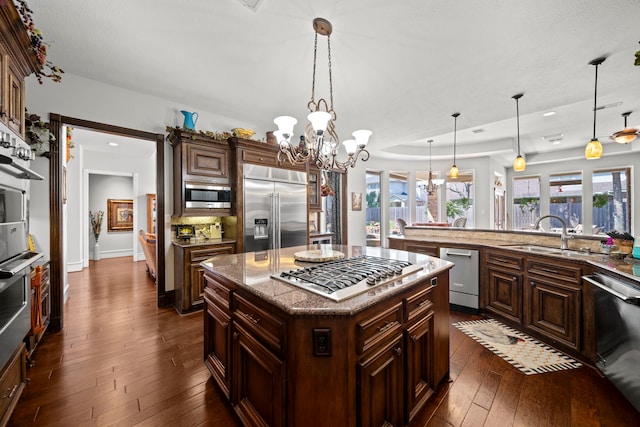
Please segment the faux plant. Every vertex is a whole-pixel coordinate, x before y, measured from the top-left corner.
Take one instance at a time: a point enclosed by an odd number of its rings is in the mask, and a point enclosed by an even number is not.
[[[635,63],[634,61],[635,66],[640,66],[640,50],[638,50],[635,54]]]
[[[49,123],[47,123],[41,120],[40,116],[34,114],[30,114],[25,109],[25,131],[26,141],[32,148],[34,152],[45,156],[51,143],[55,141],[55,135],[51,132]]]
[[[43,84],[43,77],[50,78],[55,82],[60,82],[64,71],[55,65],[50,61],[46,59],[47,53],[47,45],[43,39],[42,32],[35,27],[32,15],[33,11],[28,6],[26,0],[14,0],[17,10],[21,17],[22,21],[25,26],[30,39],[31,49],[34,53],[38,61],[42,68],[35,73],[39,83]]]
[[[90,210],[89,214],[93,233],[97,244],[101,231],[101,226],[104,213],[104,211],[100,211],[92,212]]]

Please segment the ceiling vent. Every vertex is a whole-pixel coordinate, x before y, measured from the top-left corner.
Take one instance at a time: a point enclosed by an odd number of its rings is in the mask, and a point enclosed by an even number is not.
[[[263,0],[238,0],[242,5],[255,12],[256,12]]]

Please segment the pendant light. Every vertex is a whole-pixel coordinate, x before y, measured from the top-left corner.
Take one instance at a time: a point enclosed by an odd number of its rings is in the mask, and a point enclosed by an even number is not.
[[[456,145],[457,123],[457,118],[459,117],[460,113],[455,113],[451,116],[454,117],[454,148],[453,165],[450,170],[449,173],[450,178],[455,179],[459,178],[459,171],[456,165]]]
[[[518,100],[524,95],[521,93],[513,96],[512,99],[515,99],[516,103],[517,121],[517,144],[518,154],[514,161],[513,168],[514,166],[514,171],[519,172],[525,171],[526,165],[525,159],[521,156],[520,147],[519,121],[519,105]]]
[[[601,142],[596,138],[596,123],[597,101],[597,86],[598,66],[603,63],[606,58],[605,57],[601,57],[593,60],[589,62],[589,64],[595,66],[595,85],[594,92],[593,123],[593,136],[592,138],[585,148],[585,159],[597,159],[601,158],[603,150]]]
[[[635,128],[627,128],[627,119],[631,112],[626,112],[621,115],[624,117],[624,128],[620,131],[617,132],[612,135],[613,139],[618,143],[625,144],[629,143],[636,139],[637,135],[639,134],[639,130]]]

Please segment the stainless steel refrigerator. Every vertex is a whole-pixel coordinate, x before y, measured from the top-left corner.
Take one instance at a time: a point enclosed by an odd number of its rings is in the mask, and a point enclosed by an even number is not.
[[[307,191],[306,174],[302,172],[245,164],[243,180],[244,196],[243,200],[244,212],[244,248],[245,252],[259,251],[307,244]]]

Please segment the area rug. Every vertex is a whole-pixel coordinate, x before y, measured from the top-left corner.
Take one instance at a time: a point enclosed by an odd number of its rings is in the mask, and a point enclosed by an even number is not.
[[[459,322],[452,324],[457,328],[514,366],[527,375],[571,369],[583,366],[579,362],[517,330],[511,328],[493,319]]]

